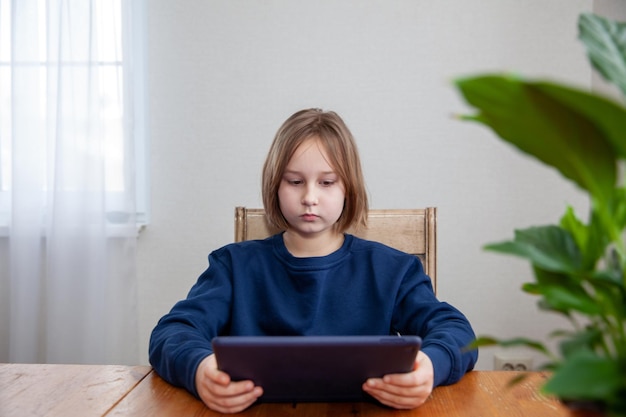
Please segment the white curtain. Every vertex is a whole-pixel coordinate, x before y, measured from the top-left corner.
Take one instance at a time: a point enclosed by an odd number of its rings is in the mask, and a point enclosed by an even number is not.
[[[10,165],[9,183],[2,194],[8,202],[8,222],[3,238],[8,241],[0,249],[8,251],[0,259],[8,259],[1,288],[8,291],[8,307],[0,321],[0,339],[4,340],[5,358],[0,357],[0,362],[93,363],[133,364],[138,362],[135,255],[137,233],[135,199],[135,140],[139,125],[136,116],[137,84],[141,76],[139,45],[141,3],[134,0],[1,0],[0,22],[10,21],[11,28],[0,33],[0,45],[5,45],[5,51],[0,51],[0,61],[6,62],[7,35],[10,43],[9,65],[2,69],[0,87],[9,85],[10,104],[0,107],[0,119],[11,126],[0,131],[4,149],[3,167]]]

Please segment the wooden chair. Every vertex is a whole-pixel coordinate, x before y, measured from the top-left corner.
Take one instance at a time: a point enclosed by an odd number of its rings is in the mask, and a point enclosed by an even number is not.
[[[360,230],[356,233],[350,230],[348,232],[365,239],[377,241],[400,250],[417,256],[421,259],[426,273],[432,280],[433,288],[436,293],[436,216],[437,210],[434,206],[422,209],[386,209],[370,210],[368,216],[368,228]],[[255,208],[235,207],[235,241],[239,242],[247,240],[262,239],[279,232],[279,230],[269,226],[263,209]]]

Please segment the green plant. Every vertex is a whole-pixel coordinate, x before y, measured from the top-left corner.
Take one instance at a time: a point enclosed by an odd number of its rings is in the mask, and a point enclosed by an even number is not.
[[[472,346],[500,345],[504,346],[523,345],[542,352],[549,358],[546,368],[554,371],[544,388],[546,392],[567,400],[582,400],[601,404],[609,415],[626,416],[626,248],[624,240],[626,229],[626,191],[624,172],[626,157],[626,109],[624,105],[601,95],[554,82],[539,80],[526,80],[516,76],[488,74],[456,80],[456,85],[469,105],[475,108],[477,113],[460,117],[486,125],[504,140],[559,171],[565,177],[577,185],[589,195],[590,209],[586,221],[581,220],[571,207],[567,207],[558,224],[532,227],[515,231],[513,240],[487,245],[486,250],[524,257],[532,264],[535,280],[522,286],[523,291],[538,296],[540,309],[564,315],[572,324],[571,329],[553,331],[551,336],[559,339],[558,352],[553,352],[541,342],[525,338],[505,340],[480,336]],[[626,98],[626,24],[613,21],[591,14],[581,14],[578,21],[579,37],[586,47],[591,64],[608,81],[617,86]]]

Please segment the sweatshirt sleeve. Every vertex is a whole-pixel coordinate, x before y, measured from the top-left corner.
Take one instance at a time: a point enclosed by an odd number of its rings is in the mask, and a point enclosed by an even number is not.
[[[430,279],[424,272],[421,262],[416,257],[414,263],[408,268],[400,287],[395,309],[395,326],[402,333],[419,335],[423,340],[422,351],[427,354],[433,363],[434,371],[434,386],[453,384],[461,379],[464,374],[473,369],[478,357],[478,350],[466,350],[465,347],[475,339],[475,334],[468,320],[458,309],[447,303],[439,301],[435,296]]]
[[[183,387],[198,397],[195,385],[195,373],[200,362],[212,353],[211,341],[228,324],[231,293],[230,269],[219,258],[219,252],[215,251],[209,257],[209,266],[191,289],[186,299],[176,303],[169,313],[162,317],[152,332],[149,345],[149,360],[154,369],[163,379],[176,386]]]

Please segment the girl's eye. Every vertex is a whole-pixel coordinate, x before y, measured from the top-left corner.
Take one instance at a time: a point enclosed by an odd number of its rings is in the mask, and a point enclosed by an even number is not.
[[[322,182],[321,180],[321,185],[326,187],[331,186],[336,182],[333,180],[323,180]]]
[[[303,183],[303,181],[301,180],[288,180],[288,183],[292,185],[299,185]]]

